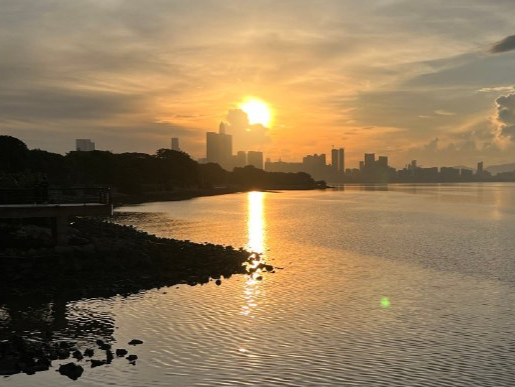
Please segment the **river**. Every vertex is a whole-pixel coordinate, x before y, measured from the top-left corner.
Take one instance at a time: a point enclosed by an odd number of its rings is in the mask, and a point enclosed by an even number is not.
[[[145,342],[131,351],[140,357],[135,366],[119,360],[108,366],[89,369],[75,383],[53,371],[0,379],[1,386],[399,386],[515,386],[515,184],[478,184],[358,186],[319,191],[254,192],[199,198],[187,201],[151,203],[119,208],[115,220],[161,236],[243,247],[264,254],[266,260],[278,268],[275,273],[265,273],[262,280],[239,275],[222,281],[222,285],[180,286],[146,291],[132,296],[82,300],[66,304],[62,324],[54,328],[65,338],[72,327],[86,338],[105,328],[122,346],[135,337]]]

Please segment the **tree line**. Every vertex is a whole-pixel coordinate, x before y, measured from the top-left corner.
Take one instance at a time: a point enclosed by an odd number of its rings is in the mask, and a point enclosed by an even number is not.
[[[179,188],[186,189],[209,189],[219,186],[234,187],[240,189],[314,188],[322,184],[315,182],[307,173],[284,173],[268,172],[249,166],[228,171],[213,163],[199,164],[184,152],[161,148],[151,155],[143,153],[115,153],[108,151],[72,151],[64,155],[37,149],[30,150],[24,142],[12,136],[0,136],[0,187],[8,188],[27,187],[43,180],[54,186],[108,186],[114,188],[119,192],[129,194],[141,194],[147,192],[172,191]]]

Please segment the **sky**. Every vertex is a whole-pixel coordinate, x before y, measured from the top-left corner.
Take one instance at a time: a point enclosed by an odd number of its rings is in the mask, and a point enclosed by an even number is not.
[[[261,150],[273,160],[296,161],[306,154],[329,153],[332,146],[346,148],[347,167],[355,167],[365,151],[389,156],[392,166],[401,167],[416,158],[422,166],[460,165],[473,166],[481,159],[488,165],[515,162],[515,1],[511,0],[257,0],[0,0],[0,133],[12,135],[25,141],[29,147],[64,153],[74,148],[75,138],[91,138],[101,150],[154,153],[157,148],[170,147],[170,137],[180,137],[181,147],[195,158],[205,157],[205,131],[216,131],[221,120],[235,137],[234,150]],[[248,97],[260,98],[272,109],[273,119],[268,125],[250,125],[239,105]]]

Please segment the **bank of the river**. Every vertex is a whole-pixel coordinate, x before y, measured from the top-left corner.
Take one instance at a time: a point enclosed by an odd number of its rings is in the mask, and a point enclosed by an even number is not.
[[[218,284],[235,274],[253,273],[258,270],[273,270],[272,266],[259,262],[259,256],[242,249],[207,243],[203,244],[157,237],[129,227],[94,219],[80,218],[72,223],[72,237],[68,246],[0,249],[0,272],[2,276],[0,283],[0,306],[5,306],[9,309],[17,309],[17,304],[37,299],[37,303],[54,302],[57,298],[61,304],[83,298],[109,297],[119,294],[132,294],[143,290],[178,284],[196,285],[214,281]],[[29,340],[21,336],[12,336],[12,332],[0,332],[0,375],[9,375],[21,372],[30,374],[49,369],[53,360],[66,359],[72,356],[78,361],[87,356],[88,352],[80,351],[75,342],[54,341],[50,338],[37,341]],[[90,359],[87,364],[92,367],[109,363],[113,358],[113,351],[110,344],[100,344],[98,350],[103,354],[101,359]],[[74,363],[70,363],[60,371],[72,379],[80,377],[84,368]],[[29,225],[23,232],[36,235],[44,240],[45,229]],[[103,341],[106,337],[98,337]]]
[[[301,191],[310,190],[315,190],[331,188],[324,183],[317,183],[316,185],[302,186],[293,186],[289,185],[285,186],[277,185],[258,188],[237,188],[233,187],[229,188],[222,188],[202,189],[184,190],[157,192],[150,192],[139,194],[132,194],[128,195],[124,194],[117,194],[113,195],[112,200],[116,206],[128,204],[139,204],[148,202],[167,201],[178,201],[191,199],[201,197],[205,197],[223,195],[244,192],[248,192],[256,190],[263,191],[288,191],[297,190]]]

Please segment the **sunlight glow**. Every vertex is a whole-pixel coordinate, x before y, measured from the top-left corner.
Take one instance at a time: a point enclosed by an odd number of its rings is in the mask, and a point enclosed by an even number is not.
[[[254,98],[249,98],[238,107],[246,113],[248,117],[250,125],[260,124],[266,127],[270,124],[272,116],[271,111],[269,107],[266,103],[261,100]]]
[[[263,209],[264,210],[264,192],[248,192],[248,238],[249,236],[248,247],[251,251],[251,252],[260,254],[264,253],[264,226],[265,226]]]
[[[248,236],[248,242],[246,248],[252,252],[252,260],[248,268],[252,269],[249,274],[244,286],[244,293],[245,303],[242,307],[241,314],[250,318],[254,317],[253,311],[255,311],[259,305],[259,301],[262,291],[260,288],[260,284],[263,279],[263,270],[259,267],[264,261],[266,226],[264,214],[264,200],[265,194],[262,192],[248,192],[248,216],[247,220]]]

